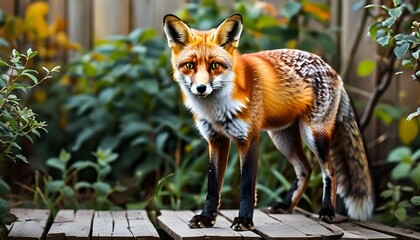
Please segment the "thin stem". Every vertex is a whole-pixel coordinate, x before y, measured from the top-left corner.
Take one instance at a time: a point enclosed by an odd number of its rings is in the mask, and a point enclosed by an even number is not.
[[[395,55],[393,55],[391,50],[390,62],[390,66],[389,68],[385,68],[377,74],[377,78],[380,78],[379,82],[376,86],[368,101],[362,116],[359,122],[361,130],[365,129],[370,121],[373,114],[374,109],[378,102],[380,98],[383,94],[388,88],[394,75],[394,69]],[[387,77],[382,77],[385,75]]]

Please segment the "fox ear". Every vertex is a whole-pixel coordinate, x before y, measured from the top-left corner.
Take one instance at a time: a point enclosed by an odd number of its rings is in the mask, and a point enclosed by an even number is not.
[[[176,16],[171,14],[167,14],[163,19],[163,25],[164,31],[167,37],[169,47],[172,48],[178,47],[182,47],[192,40],[193,36],[190,27],[179,18]]]
[[[243,28],[242,17],[240,14],[234,14],[222,22],[218,27],[215,34],[214,39],[217,44],[223,47],[229,51],[234,49],[238,47],[239,41],[240,36]]]

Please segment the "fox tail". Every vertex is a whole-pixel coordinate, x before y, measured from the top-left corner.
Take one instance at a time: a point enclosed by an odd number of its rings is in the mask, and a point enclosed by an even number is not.
[[[372,181],[370,176],[367,157],[365,151],[365,147],[363,139],[357,123],[353,107],[351,104],[350,99],[346,91],[342,87],[341,97],[338,112],[336,119],[335,128],[332,139],[330,155],[337,180],[337,193],[343,198],[349,217],[353,219],[362,220],[368,219],[372,214],[374,207],[373,190]]]

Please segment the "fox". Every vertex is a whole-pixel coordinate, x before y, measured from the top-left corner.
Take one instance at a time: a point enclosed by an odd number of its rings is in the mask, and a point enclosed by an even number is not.
[[[189,228],[205,228],[214,226],[220,206],[222,187],[232,141],[236,144],[240,155],[240,186],[239,213],[233,220],[230,227],[238,231],[254,229],[253,215],[257,199],[256,183],[257,179],[259,141],[261,132],[266,131],[277,149],[292,164],[296,177],[283,200],[267,207],[271,213],[293,213],[307,186],[313,169],[303,149],[303,142],[307,145],[319,163],[322,174],[323,186],[322,202],[318,217],[325,221],[333,221],[335,217],[335,209],[337,193],[341,196],[350,218],[364,220],[370,217],[374,208],[372,182],[363,140],[349,96],[344,88],[342,78],[318,55],[295,49],[278,49],[242,54],[237,50],[243,27],[242,15],[236,13],[227,18],[216,28],[208,30],[196,30],[187,25],[183,20],[172,14],[165,15],[163,19],[163,28],[171,53],[171,63],[173,70],[173,78],[179,85],[183,103],[192,113],[196,128],[208,144],[209,158],[207,195],[202,211],[188,222]]]

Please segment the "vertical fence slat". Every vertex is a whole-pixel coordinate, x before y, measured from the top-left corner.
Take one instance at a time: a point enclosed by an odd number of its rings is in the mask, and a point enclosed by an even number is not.
[[[113,0],[93,0],[93,19],[94,23],[93,28],[94,33],[93,38],[94,41],[102,39],[106,36],[110,35],[127,34],[129,33],[129,9],[130,7],[129,0],[121,0],[117,1]]]
[[[93,11],[91,1],[81,0],[68,0],[67,3],[68,10],[67,14],[68,20],[67,18],[68,26],[68,34],[70,41],[78,43],[82,46],[87,49],[91,47],[92,39],[92,13]]]

